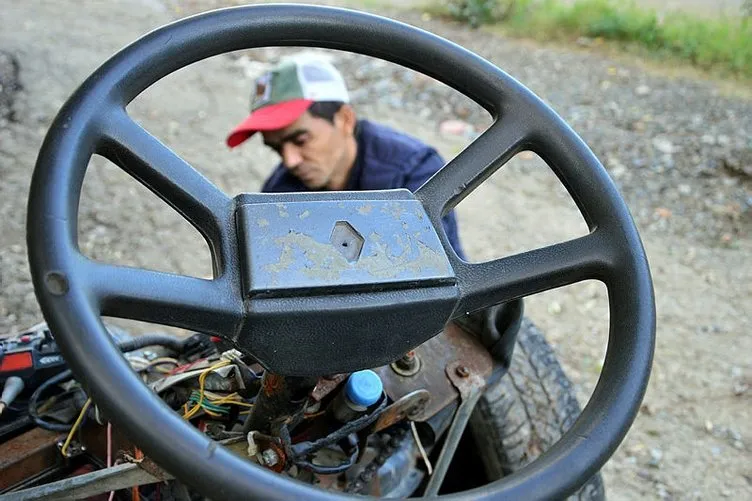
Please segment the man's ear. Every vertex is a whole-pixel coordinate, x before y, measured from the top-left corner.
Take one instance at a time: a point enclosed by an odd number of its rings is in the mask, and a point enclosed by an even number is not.
[[[339,110],[334,114],[335,125],[343,131],[348,137],[353,136],[357,120],[355,112],[351,105],[347,104],[343,104]]]

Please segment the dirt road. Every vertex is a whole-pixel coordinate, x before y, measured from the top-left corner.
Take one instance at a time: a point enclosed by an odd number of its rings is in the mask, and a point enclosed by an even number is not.
[[[749,179],[722,169],[707,174],[692,170],[717,155],[737,157],[750,149],[752,104],[740,98],[724,97],[712,83],[665,78],[594,54],[514,42],[409,15],[405,17],[481,53],[531,87],[566,117],[602,158],[622,189],[639,223],[654,275],[658,313],[658,342],[653,374],[642,412],[621,447],[603,470],[610,499],[752,499],[752,342],[751,327],[752,283],[750,217],[744,196],[752,200]],[[41,319],[31,287],[25,250],[25,203],[33,164],[46,129],[66,97],[93,70],[120,47],[165,22],[215,3],[148,0],[91,3],[0,0],[0,48],[18,58],[22,89],[16,93],[12,117],[0,123],[0,331],[8,332]],[[249,78],[280,52],[267,50],[212,58],[164,79],[134,102],[128,110],[153,133],[230,194],[257,189],[276,158],[257,141],[231,152],[222,143],[229,128],[246,113]],[[202,276],[212,272],[207,247],[191,227],[135,182],[102,159],[94,159],[86,177],[80,219],[80,244],[84,252],[98,259]],[[473,259],[483,260],[579,236],[587,229],[552,173],[524,154],[459,205],[461,236]],[[363,115],[394,124],[437,146],[450,159],[466,141],[439,135],[436,123],[454,115],[483,124],[483,118],[458,96],[442,98],[448,90],[368,61],[337,53],[332,56],[350,72],[350,83],[367,90],[355,101]],[[527,301],[527,314],[543,328],[577,387],[583,404],[595,385],[606,344],[608,317],[605,288],[596,283],[585,283],[536,296]],[[646,151],[643,163],[630,163],[632,151]],[[425,115],[409,110],[417,102],[427,111]]]

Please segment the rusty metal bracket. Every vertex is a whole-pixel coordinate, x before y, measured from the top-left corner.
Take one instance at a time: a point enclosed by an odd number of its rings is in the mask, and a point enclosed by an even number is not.
[[[447,376],[460,394],[461,402],[455,414],[451,424],[443,447],[434,468],[434,472],[429,480],[424,493],[425,497],[437,496],[447,471],[471,415],[480,397],[483,393],[486,383],[485,379],[478,374],[466,361],[456,361],[447,365],[445,369]]]
[[[368,434],[378,432],[390,427],[401,421],[421,413],[430,400],[431,396],[427,390],[417,390],[404,396],[387,407],[371,428]]]
[[[445,372],[447,365],[460,360],[473,373],[485,380],[491,377],[494,365],[493,359],[488,351],[474,335],[464,330],[454,323],[450,321],[441,333],[415,349],[415,355],[421,359],[420,370],[414,375],[407,377],[396,374],[389,364],[375,369],[383,381],[386,393],[392,400],[396,401],[408,394],[421,389],[427,390],[432,398],[421,412],[410,418],[415,421],[422,423],[458,399],[453,381],[447,379]]]

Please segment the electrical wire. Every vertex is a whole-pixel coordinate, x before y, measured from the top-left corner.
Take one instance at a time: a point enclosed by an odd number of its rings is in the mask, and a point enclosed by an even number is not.
[[[67,450],[69,446],[76,431],[80,425],[84,418],[92,402],[92,398],[88,398],[83,406],[79,415],[71,428],[67,437],[61,448],[61,454],[67,458]]]
[[[427,472],[430,477],[433,472],[433,468],[429,458],[420,439],[415,422],[410,420],[410,425],[412,433],[417,445],[419,452],[426,467]]]
[[[109,469],[112,465],[112,426],[109,421],[107,424],[107,459],[106,457],[107,462],[106,464]],[[113,501],[115,493],[115,491],[110,491],[108,501]]]
[[[205,381],[209,374],[215,370],[228,365],[232,362],[228,360],[223,360],[210,367],[200,374],[199,379],[199,399],[195,406],[194,406],[183,415],[184,420],[189,420],[193,417],[203,408],[205,388]]]

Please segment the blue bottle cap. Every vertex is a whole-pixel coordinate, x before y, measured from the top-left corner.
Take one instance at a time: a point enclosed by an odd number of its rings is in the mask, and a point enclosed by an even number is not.
[[[347,398],[355,405],[360,406],[367,407],[377,402],[381,396],[383,391],[383,385],[381,380],[377,374],[370,370],[362,370],[351,374],[346,384],[345,390]]]

